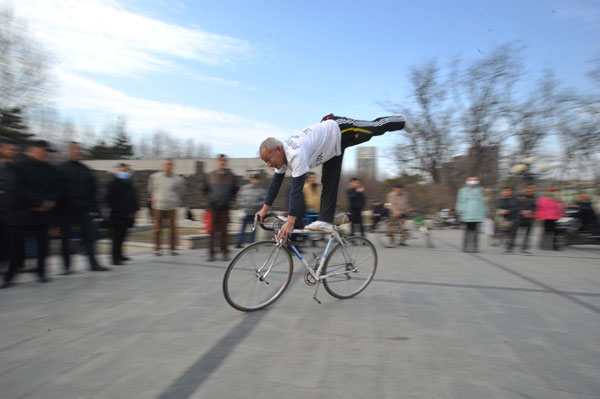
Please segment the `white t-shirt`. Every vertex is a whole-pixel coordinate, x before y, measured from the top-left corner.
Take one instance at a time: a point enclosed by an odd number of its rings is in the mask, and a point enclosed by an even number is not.
[[[318,166],[336,156],[341,155],[341,134],[338,124],[333,120],[327,120],[318,124],[306,128],[283,142],[283,147],[287,160],[287,165],[283,165],[281,169],[275,169],[275,173],[285,173],[288,167],[292,170],[292,177],[297,177],[306,173],[311,169]]]

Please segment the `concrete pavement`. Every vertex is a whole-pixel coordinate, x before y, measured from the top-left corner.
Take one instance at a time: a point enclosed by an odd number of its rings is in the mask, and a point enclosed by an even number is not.
[[[462,230],[433,231],[435,248],[428,250],[420,239],[411,240],[409,248],[379,249],[379,267],[373,283],[355,299],[337,300],[320,290],[321,306],[311,299],[313,288],[305,285],[299,272],[282,298],[266,310],[246,315],[227,306],[220,286],[226,262],[207,262],[205,250],[184,251],[178,256],[154,256],[148,251],[132,255],[132,261],[109,272],[56,276],[50,284],[38,284],[32,276],[18,275],[18,285],[0,292],[0,398],[80,399],[151,398],[540,398],[600,398],[600,247],[578,247],[559,252],[533,251],[534,256],[504,255],[500,249],[483,246],[480,254],[466,254],[459,251]],[[54,272],[59,272],[58,259],[53,258]],[[294,270],[302,272],[298,261]],[[77,265],[83,271],[82,257]]]

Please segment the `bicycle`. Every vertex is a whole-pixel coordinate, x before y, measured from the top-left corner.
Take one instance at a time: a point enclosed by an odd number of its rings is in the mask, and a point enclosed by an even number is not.
[[[373,232],[375,235],[376,240],[379,244],[388,248],[392,248],[404,242],[409,239],[414,238],[410,233],[414,230],[418,230],[425,241],[426,246],[430,249],[434,247],[431,237],[431,233],[427,225],[427,222],[424,215],[420,214],[416,214],[412,219],[404,218],[404,223],[401,225],[398,218],[389,218],[381,221],[377,224],[377,228]]]
[[[364,290],[373,279],[377,266],[377,253],[373,244],[366,238],[355,236],[344,238],[340,233],[336,224],[330,234],[329,240],[321,256],[314,255],[314,264],[310,265],[291,242],[269,240],[255,242],[237,254],[228,266],[223,279],[223,291],[226,301],[235,309],[247,312],[260,310],[274,303],[284,292],[289,285],[293,274],[293,265],[292,254],[298,258],[306,270],[304,280],[307,285],[316,287],[312,298],[320,304],[317,294],[321,282],[328,293],[334,297],[341,299],[354,297]],[[287,218],[281,216],[267,215],[260,227],[268,231],[273,231],[275,235]],[[317,231],[304,229],[294,229],[293,233],[312,233]],[[254,229],[258,225],[256,219]]]
[[[384,247],[391,248],[396,246],[410,238],[410,233],[407,228],[406,223],[400,224],[399,219],[397,218],[386,218],[388,219],[383,219],[377,224],[377,228],[373,232],[375,236],[377,243]]]

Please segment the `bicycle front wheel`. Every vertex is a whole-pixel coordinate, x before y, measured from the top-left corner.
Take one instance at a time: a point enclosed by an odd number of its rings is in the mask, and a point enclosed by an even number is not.
[[[250,245],[238,254],[230,263],[225,273],[223,281],[223,293],[228,303],[237,310],[249,312],[263,309],[277,300],[289,285],[293,271],[293,262],[288,249],[283,246],[279,247],[272,241],[260,241]]]
[[[344,299],[352,297],[358,294],[366,288],[373,278],[377,267],[377,254],[375,248],[371,242],[365,238],[354,236],[346,239],[346,245],[338,244],[333,248],[324,265],[323,272],[326,277],[323,281],[323,285],[329,294],[337,298]]]

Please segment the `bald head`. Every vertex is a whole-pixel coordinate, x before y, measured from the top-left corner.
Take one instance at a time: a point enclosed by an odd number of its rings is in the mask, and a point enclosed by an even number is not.
[[[283,143],[279,140],[275,138],[271,137],[269,137],[261,143],[259,150],[259,152],[261,152],[265,151],[270,152],[274,150],[275,148],[284,146],[283,145]]]
[[[287,161],[283,147],[283,143],[275,138],[270,137],[263,141],[259,149],[259,153],[261,158],[268,166],[273,168],[280,169]]]

